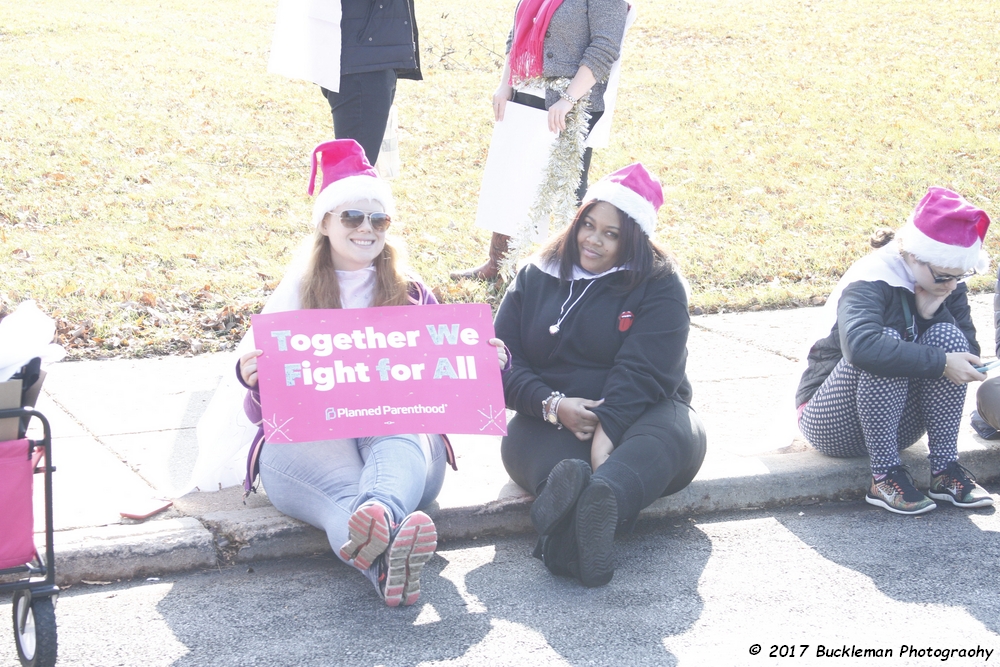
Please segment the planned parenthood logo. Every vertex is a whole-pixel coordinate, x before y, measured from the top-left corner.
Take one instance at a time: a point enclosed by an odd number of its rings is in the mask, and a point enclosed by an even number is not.
[[[447,403],[436,405],[425,405],[421,404],[409,406],[402,406],[380,405],[374,407],[354,409],[329,407],[325,411],[325,417],[327,421],[339,418],[347,418],[426,414],[446,414]]]

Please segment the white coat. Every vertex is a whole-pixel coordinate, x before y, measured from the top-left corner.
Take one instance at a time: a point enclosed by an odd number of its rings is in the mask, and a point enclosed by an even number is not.
[[[341,3],[336,0],[280,0],[268,67],[269,72],[314,83],[334,92],[339,92],[341,41]]]

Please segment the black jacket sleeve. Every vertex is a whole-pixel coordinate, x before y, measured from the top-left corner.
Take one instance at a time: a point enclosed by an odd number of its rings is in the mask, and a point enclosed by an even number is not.
[[[848,285],[844,290],[838,305],[838,323],[841,350],[848,362],[873,374],[896,377],[937,378],[943,375],[946,358],[943,350],[885,335],[883,329],[899,323],[893,322],[901,311],[900,296],[904,290],[894,288],[883,282],[859,282]],[[936,317],[943,321],[955,321],[943,305]],[[915,305],[910,301],[911,310],[915,313]]]
[[[651,280],[647,283],[644,296],[634,312],[634,322],[615,358],[615,363],[606,380],[603,395],[605,402],[592,410],[598,415],[605,433],[616,447],[625,432],[650,405],[675,395],[685,378],[686,364],[686,345],[690,324],[686,293],[682,279],[675,272],[662,278]]]
[[[534,371],[527,360],[521,337],[522,307],[526,278],[526,267],[517,274],[514,284],[506,293],[495,318],[494,323],[496,336],[504,341],[510,353],[510,369],[503,374],[503,383],[506,406],[518,412],[543,419],[541,403],[553,391]]]

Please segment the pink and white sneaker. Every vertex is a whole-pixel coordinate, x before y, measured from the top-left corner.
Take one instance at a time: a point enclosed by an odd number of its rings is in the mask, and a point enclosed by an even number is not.
[[[353,561],[353,565],[362,570],[368,570],[378,557],[383,554],[389,545],[392,525],[390,513],[381,505],[375,503],[359,507],[351,516],[348,523],[349,533],[349,541],[340,548],[339,555],[344,561]]]
[[[429,516],[421,511],[416,511],[405,518],[396,529],[387,550],[383,554],[379,568],[379,589],[388,606],[408,606],[417,602],[420,595],[420,574],[423,567],[433,556],[437,545],[437,533],[435,525]]]

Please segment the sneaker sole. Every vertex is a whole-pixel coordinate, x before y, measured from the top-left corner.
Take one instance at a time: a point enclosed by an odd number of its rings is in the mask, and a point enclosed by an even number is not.
[[[865,499],[867,503],[887,510],[891,512],[903,515],[917,515],[927,513],[937,508],[936,504],[932,504],[920,509],[909,511],[893,507],[881,499],[866,494]]]
[[[927,495],[936,500],[942,500],[947,501],[957,507],[966,508],[977,508],[991,506],[994,504],[993,498],[983,498],[976,501],[965,503],[959,501],[949,494],[947,493],[936,493],[928,491]]]
[[[340,548],[339,555],[345,561],[353,561],[354,566],[363,570],[369,569],[376,558],[386,550],[390,541],[390,528],[383,508],[376,505],[370,505],[357,509],[351,516],[348,523],[349,533],[349,541]]]
[[[579,572],[580,581],[584,586],[591,587],[602,586],[610,582],[614,574],[613,553],[614,534],[617,524],[617,504],[611,489],[605,482],[592,480],[580,495],[577,502],[576,523]]]
[[[541,535],[548,535],[558,523],[568,516],[581,493],[588,483],[590,478],[589,466],[584,462],[576,459],[566,459],[556,464],[550,473],[545,487],[533,503],[530,510],[531,521],[536,531]]]
[[[384,592],[385,601],[388,606],[408,606],[417,602],[420,595],[420,574],[424,565],[433,557],[437,544],[437,533],[435,525],[428,515],[419,511],[406,517],[399,527],[386,553],[387,564],[386,581]]]

